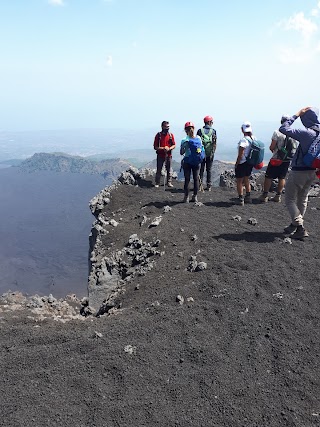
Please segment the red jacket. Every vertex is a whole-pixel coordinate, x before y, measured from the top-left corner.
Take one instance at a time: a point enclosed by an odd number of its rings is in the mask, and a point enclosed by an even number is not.
[[[171,147],[176,144],[175,143],[174,135],[171,133],[167,133],[165,134],[161,132],[158,132],[155,137],[154,142],[154,148],[159,156],[165,158],[167,153],[167,157],[172,157],[172,151],[157,150],[160,147],[164,147],[166,146]]]

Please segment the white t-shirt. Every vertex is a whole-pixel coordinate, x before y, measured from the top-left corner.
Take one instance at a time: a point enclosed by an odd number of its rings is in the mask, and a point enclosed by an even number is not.
[[[244,151],[239,163],[241,164],[247,161],[246,160],[246,159],[250,152],[250,150],[251,140],[255,140],[256,139],[253,135],[252,137],[245,137],[241,138],[238,144],[238,148],[240,147],[244,148]]]

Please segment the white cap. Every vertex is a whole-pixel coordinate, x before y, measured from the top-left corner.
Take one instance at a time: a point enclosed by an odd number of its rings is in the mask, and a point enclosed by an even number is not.
[[[252,133],[252,130],[251,123],[247,121],[243,123],[241,127],[243,132],[245,133],[250,132]]]

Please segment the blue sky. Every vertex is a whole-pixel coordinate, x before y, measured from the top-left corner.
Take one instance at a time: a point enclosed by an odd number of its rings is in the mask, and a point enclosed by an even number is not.
[[[93,128],[142,128],[156,126],[165,118],[182,127],[185,121],[191,120],[201,125],[203,117],[208,114],[213,115],[217,129],[220,121],[278,121],[282,113],[294,113],[301,107],[320,104],[319,74],[320,64],[320,0],[272,0],[255,2],[244,0],[217,1],[211,0],[0,0],[0,46],[1,56],[0,79],[0,129],[8,131],[25,130]]]

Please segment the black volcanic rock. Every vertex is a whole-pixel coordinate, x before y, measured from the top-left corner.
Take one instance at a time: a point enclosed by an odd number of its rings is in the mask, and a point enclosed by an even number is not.
[[[93,199],[91,209],[95,217],[90,244],[90,298],[94,305],[102,298],[95,311],[99,317],[92,316],[90,306],[83,303],[85,317],[62,324],[48,317],[44,319],[26,310],[16,311],[11,317],[7,307],[0,306],[0,328],[1,422],[7,426],[131,426],[254,427],[317,426],[319,419],[319,307],[320,230],[319,225],[320,200],[317,196],[310,199],[304,222],[311,236],[304,241],[288,241],[283,234],[283,227],[290,223],[289,215],[283,203],[257,203],[258,192],[252,192],[253,203],[245,206],[236,205],[237,194],[234,189],[218,188],[199,194],[200,205],[183,203],[183,182],[174,182],[174,188],[154,188],[151,184],[153,177],[138,177],[132,173],[134,185],[115,183]],[[50,310],[55,301],[52,297],[45,299],[46,310]],[[156,228],[148,226],[159,215],[163,218]],[[258,220],[254,226],[247,221],[251,218]]]

